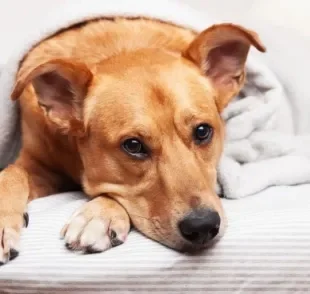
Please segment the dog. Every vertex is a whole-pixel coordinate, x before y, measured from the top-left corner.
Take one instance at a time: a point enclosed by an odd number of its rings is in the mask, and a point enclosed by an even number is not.
[[[213,25],[200,33],[172,24],[152,19],[118,17],[88,21],[65,29],[46,39],[30,50],[21,62],[12,96],[20,104],[22,137],[22,148],[16,161],[0,173],[0,262],[4,264],[18,255],[20,234],[23,227],[28,224],[27,202],[37,198],[81,187],[90,200],[71,216],[61,232],[68,249],[86,252],[101,252],[124,242],[132,226],[148,237],[178,251],[192,251],[202,250],[220,239],[224,235],[226,224],[225,215],[220,199],[215,191],[216,181],[216,170],[223,148],[225,129],[221,113],[242,88],[246,79],[245,66],[249,50],[252,45],[262,52],[266,50],[256,33],[238,25],[227,23]]]

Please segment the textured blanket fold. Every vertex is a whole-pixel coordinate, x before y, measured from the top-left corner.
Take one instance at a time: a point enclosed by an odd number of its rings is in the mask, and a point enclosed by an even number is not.
[[[285,93],[284,88],[271,70],[258,58],[251,51],[247,64],[247,82],[239,96],[235,98],[223,112],[223,117],[226,123],[226,138],[224,152],[218,168],[218,193],[228,198],[238,198],[248,196],[273,185],[293,185],[310,182],[310,135],[296,135],[294,131],[295,117],[293,116],[290,101],[291,97]],[[198,12],[185,5],[176,2],[159,0],[151,2],[140,0],[133,1],[127,0],[99,1],[79,0],[65,0],[44,23],[40,23],[29,32],[25,32],[24,37],[17,48],[12,48],[12,57],[1,70],[0,79],[0,169],[14,161],[20,147],[20,136],[18,110],[18,105],[10,100],[10,96],[19,64],[24,56],[32,47],[45,38],[50,36],[60,30],[82,21],[102,17],[113,16],[148,17],[170,22],[193,29],[198,32],[217,22],[205,13]]]

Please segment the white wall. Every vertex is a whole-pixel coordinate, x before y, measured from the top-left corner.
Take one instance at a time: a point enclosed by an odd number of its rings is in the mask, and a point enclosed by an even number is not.
[[[244,23],[249,23],[262,22],[284,27],[294,29],[305,36],[310,37],[310,1],[306,0],[204,0],[187,0],[189,1],[201,9],[207,9],[224,20],[231,21],[238,21]]]

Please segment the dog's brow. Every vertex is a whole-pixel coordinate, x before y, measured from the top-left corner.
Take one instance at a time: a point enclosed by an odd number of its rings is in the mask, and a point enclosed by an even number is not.
[[[138,137],[147,141],[150,141],[152,137],[150,133],[150,129],[148,128],[144,125],[139,124],[137,125],[133,125],[121,131],[119,136],[120,138],[129,137]]]
[[[187,110],[182,111],[179,117],[183,122],[186,125],[194,125],[202,122],[212,124],[212,117],[211,117],[205,112],[200,110],[194,109],[190,109],[192,110],[187,109]]]

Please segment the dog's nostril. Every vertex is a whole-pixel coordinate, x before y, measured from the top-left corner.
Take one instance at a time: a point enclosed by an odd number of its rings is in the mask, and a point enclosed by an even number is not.
[[[219,231],[219,227],[217,227],[215,228],[210,230],[209,233],[209,238],[212,239],[217,235]]]
[[[179,223],[179,229],[181,233],[184,238],[192,243],[197,244],[203,244],[212,239],[218,234],[220,227],[220,222],[221,222],[219,214],[213,210],[207,209],[201,210],[194,210],[182,220]]]
[[[184,232],[182,233],[183,237],[184,237],[188,240],[193,242],[199,238],[199,234],[198,232],[194,232],[186,233],[188,232]]]

